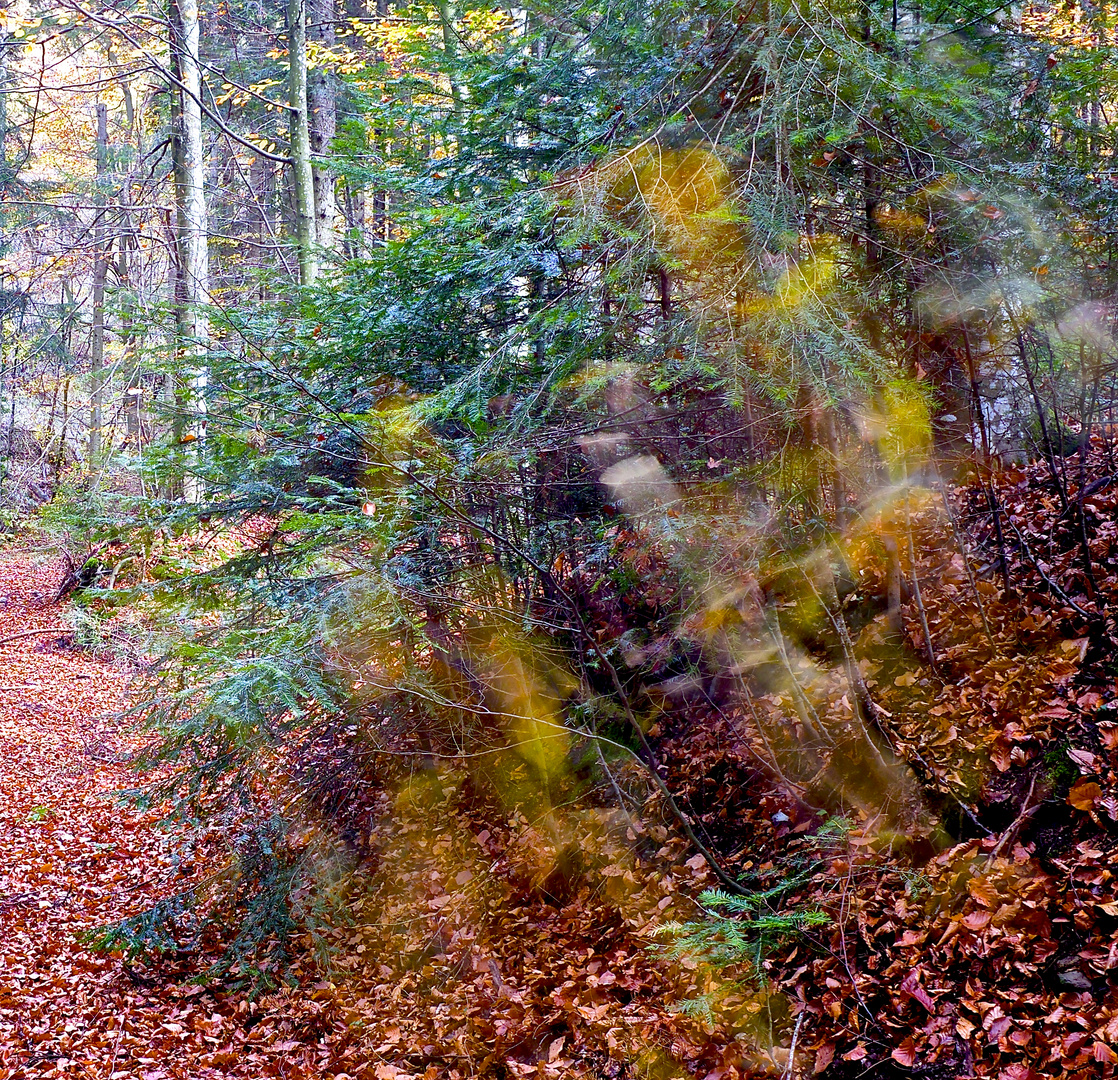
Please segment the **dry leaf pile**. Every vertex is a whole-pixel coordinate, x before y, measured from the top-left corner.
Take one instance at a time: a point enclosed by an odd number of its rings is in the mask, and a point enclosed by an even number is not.
[[[905,560],[906,577],[918,574],[922,593],[906,597],[903,642],[891,639],[884,614],[872,619],[857,636],[858,666],[887,723],[883,742],[916,770],[931,847],[896,832],[903,809],[884,800],[878,814],[851,807],[850,832],[840,841],[816,842],[820,817],[772,779],[712,798],[707,778],[729,768],[741,776],[762,750],[746,712],[734,706],[708,712],[697,738],[683,731],[673,748],[673,777],[734,863],[764,885],[786,879],[800,852],[814,855],[812,879],[781,902],[822,907],[832,916],[831,926],[788,942],[762,964],[771,988],[783,991],[791,1007],[782,1038],[789,1050],[801,1016],[791,1076],[995,1077],[1004,1080],[1108,1076],[1118,1067],[1118,710],[1116,527],[1118,488],[1106,449],[1096,445],[1077,479],[1073,460],[1067,498],[1061,499],[1046,463],[1004,471],[989,488],[969,486],[953,492],[954,530],[938,497],[911,508],[916,566]],[[862,595],[882,595],[886,589],[884,561],[862,558]],[[736,851],[720,821],[730,804],[747,819]],[[845,684],[834,678],[818,703],[821,714],[833,708]],[[716,1012],[711,1041],[725,1043],[736,1029]],[[787,703],[775,697],[757,704],[777,714]],[[990,502],[998,507],[1004,546],[998,543]],[[753,1074],[745,1059],[726,1076]],[[1000,572],[1003,549],[1010,590]]]
[[[79,941],[80,934],[143,909],[157,898],[182,889],[201,869],[181,863],[177,845],[146,816],[119,804],[113,792],[134,786],[135,777],[125,763],[133,747],[115,719],[126,700],[129,670],[75,648],[56,600],[58,567],[37,565],[30,557],[9,557],[0,563],[0,640],[3,657],[3,684],[0,691],[0,852],[0,1076],[5,1080],[44,1080],[51,1077],[142,1080],[201,1080],[208,1077],[324,1077],[331,1051],[324,1047],[320,1005],[309,995],[281,995],[253,1002],[186,983],[150,979],[113,957],[95,954]]]
[[[477,820],[453,780],[421,776],[382,807],[360,866],[344,880],[345,914],[327,935],[332,958],[316,961],[311,940],[290,973],[299,985],[255,1000],[91,952],[79,935],[134,913],[198,880],[205,859],[183,862],[181,842],[114,796],[135,783],[126,761],[135,744],[116,718],[128,695],[129,669],[75,648],[55,597],[57,569],[12,556],[0,564],[0,638],[45,626],[60,629],[4,643],[6,684],[0,704],[3,874],[0,878],[0,1080],[85,1076],[99,1080],[200,1080],[207,1077],[378,1079],[411,1076],[622,1076],[631,1061],[683,1061],[702,1052],[670,1005],[694,989],[690,968],[657,960],[647,931],[706,880],[703,865],[660,825],[648,827],[600,809],[536,826],[515,813],[496,825]],[[570,836],[570,863],[557,871],[556,827]]]

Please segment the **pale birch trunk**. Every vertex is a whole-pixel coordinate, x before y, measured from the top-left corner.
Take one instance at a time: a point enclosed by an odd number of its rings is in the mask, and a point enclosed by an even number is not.
[[[308,71],[307,94],[310,151],[313,156],[312,169],[315,215],[315,238],[318,249],[327,253],[335,248],[335,220],[337,211],[335,191],[335,177],[326,162],[336,130],[336,93],[335,76],[326,63],[319,62]],[[331,50],[336,42],[336,18],[333,0],[308,0],[308,38]]]
[[[191,474],[199,459],[206,432],[206,360],[209,344],[208,304],[209,298],[208,232],[204,180],[204,156],[202,132],[201,75],[199,56],[200,30],[197,0],[178,0],[176,7],[177,19],[172,32],[181,89],[181,166],[177,185],[179,230],[178,241],[182,296],[183,368],[182,390],[186,423],[182,440],[188,444],[187,475],[184,479],[184,498],[189,502],[200,502],[203,492],[197,476]]]
[[[309,133],[307,86],[306,25],[306,0],[289,0],[288,13],[289,94],[292,167],[300,280],[303,285],[312,283],[318,274],[314,186]]]
[[[437,7],[442,33],[444,53],[450,63],[449,83],[450,87],[452,110],[457,117],[461,116],[464,99],[464,92],[459,82],[455,67],[458,55],[458,39],[455,25],[456,13],[455,6],[452,0],[439,0]]]

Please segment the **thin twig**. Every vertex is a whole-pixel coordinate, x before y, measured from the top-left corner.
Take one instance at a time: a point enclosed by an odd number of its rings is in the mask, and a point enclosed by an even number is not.
[[[795,1057],[799,1035],[806,1013],[806,1009],[802,1009],[797,1017],[790,1046],[789,1057],[787,1067],[782,1077],[782,1080],[790,1080],[794,1074],[794,1067]]]
[[[989,860],[993,861],[1010,842],[1016,839],[1025,824],[1039,809],[1043,803],[1043,797],[1030,806],[1037,780],[1036,774],[1034,775],[1020,813],[1014,821],[1005,831],[989,855]]]
[[[1078,614],[1088,620],[1098,619],[1099,615],[1090,613],[1081,607],[1065,592],[1063,588],[1047,575],[1031,551],[1023,536],[1012,519],[1006,514],[1006,520],[1016,535],[1022,550],[1041,578],[1057,597],[1068,605]]]
[[[73,627],[69,626],[64,626],[60,627],[51,627],[29,630],[5,637],[0,639],[0,646],[4,644],[31,636],[53,633],[73,633]]]

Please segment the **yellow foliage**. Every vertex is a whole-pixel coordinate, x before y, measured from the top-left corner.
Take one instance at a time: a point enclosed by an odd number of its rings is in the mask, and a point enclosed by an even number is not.
[[[923,216],[906,209],[893,207],[888,204],[882,203],[875,207],[873,215],[876,224],[883,229],[903,234],[923,234],[928,231],[929,223]]]
[[[776,290],[776,298],[780,307],[786,311],[795,310],[811,299],[820,297],[831,289],[837,280],[837,263],[828,245],[819,244],[814,246],[810,257],[788,266]]]
[[[563,672],[545,672],[539,668],[539,659],[528,644],[515,641],[507,635],[496,635],[487,642],[484,652],[488,659],[485,668],[486,686],[494,704],[503,714],[509,749],[502,755],[494,774],[502,797],[509,806],[524,805],[546,812],[550,807],[549,792],[562,777],[568,762],[569,735],[559,711],[562,703],[560,694],[565,685],[569,690],[570,676]]]
[[[887,384],[882,392],[883,404],[884,435],[881,445],[891,467],[896,468],[914,464],[927,453],[931,440],[931,424],[927,397],[921,386],[914,379],[898,379]]]
[[[702,266],[734,249],[737,234],[732,226],[741,219],[735,210],[732,179],[728,168],[714,152],[698,145],[675,149],[650,142],[621,153],[590,170],[564,177],[553,188],[554,195],[583,217],[601,213],[622,223],[637,217],[651,218],[656,242],[676,263]]]

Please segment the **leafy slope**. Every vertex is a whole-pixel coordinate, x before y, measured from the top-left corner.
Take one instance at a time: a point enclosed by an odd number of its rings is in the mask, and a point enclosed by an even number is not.
[[[186,862],[153,817],[117,805],[112,793],[136,782],[125,761],[134,745],[114,717],[127,698],[128,672],[111,661],[73,650],[64,630],[5,643],[5,686],[0,704],[0,847],[5,857],[0,886],[0,1080],[62,1076],[149,1080],[219,1077],[328,1077],[332,1080],[484,1075],[621,1075],[626,1061],[701,1054],[668,1004],[692,989],[687,969],[656,961],[642,932],[703,885],[705,869],[660,827],[652,827],[653,874],[634,862],[626,826],[595,810],[582,817],[580,856],[595,878],[556,901],[551,841],[517,816],[487,829],[456,808],[456,792],[420,777],[403,792],[371,836],[362,873],[368,880],[349,902],[349,923],[334,931],[335,964],[322,970],[307,953],[293,967],[301,985],[253,1001],[159,973],[139,971],[115,957],[92,953],[78,935],[136,912],[200,879],[206,858]],[[57,574],[24,556],[0,562],[0,638],[65,621],[54,599]]]
[[[830,928],[774,954],[763,967],[803,1019],[798,1045],[804,1075],[952,1078],[983,1077],[1025,1080],[1113,1075],[1118,1062],[1118,725],[1115,719],[1118,582],[1114,525],[1118,496],[1110,454],[1097,445],[1063,498],[1047,464],[1008,469],[994,479],[989,493],[975,486],[958,490],[952,501],[967,530],[979,586],[974,591],[937,499],[914,516],[918,573],[936,660],[933,669],[914,600],[905,610],[905,648],[883,642],[883,618],[870,622],[858,641],[859,664],[878,705],[885,710],[890,746],[919,773],[924,805],[949,828],[938,836],[896,829],[903,807],[888,807],[889,795],[852,816],[850,831],[793,899],[822,907],[834,917]],[[724,798],[702,801],[704,777],[748,761],[747,716],[738,708],[708,715],[699,741],[685,731],[674,748],[675,787],[689,788],[711,834],[724,834]],[[736,858],[763,882],[778,882],[817,826],[813,814],[772,794],[751,814],[758,827]],[[1005,590],[990,500],[1000,508],[1010,590]],[[869,563],[863,592],[884,591]],[[775,810],[783,821],[774,834],[765,819]],[[723,1023],[714,1037],[728,1038],[733,1027]],[[1091,552],[1090,575],[1083,557],[1084,544]]]

